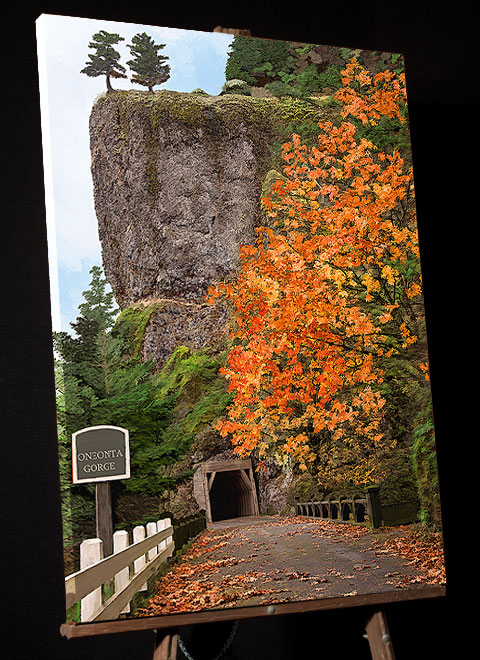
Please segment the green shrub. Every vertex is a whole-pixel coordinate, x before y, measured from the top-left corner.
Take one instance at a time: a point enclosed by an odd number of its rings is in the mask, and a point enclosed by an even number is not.
[[[240,94],[250,96],[251,94],[251,87],[245,81],[238,79],[233,79],[227,81],[222,87],[221,94]]]

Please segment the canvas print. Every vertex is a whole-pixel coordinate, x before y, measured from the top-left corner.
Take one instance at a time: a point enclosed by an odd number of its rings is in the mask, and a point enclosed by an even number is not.
[[[342,47],[42,14],[37,23],[37,34],[51,289],[65,567],[66,623],[81,623],[333,599],[427,597],[445,586],[439,492],[403,55]]]

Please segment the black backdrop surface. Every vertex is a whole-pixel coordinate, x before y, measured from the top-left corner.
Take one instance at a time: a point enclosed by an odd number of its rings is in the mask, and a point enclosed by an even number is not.
[[[469,309],[461,299],[478,208],[475,203],[477,183],[469,159],[476,147],[475,121],[478,116],[478,39],[473,2],[330,2],[276,3],[154,3],[104,4],[96,2],[39,2],[10,4],[3,16],[2,45],[1,250],[1,357],[0,382],[2,387],[0,537],[2,547],[0,645],[7,660],[149,659],[153,650],[153,632],[138,632],[67,641],[58,634],[63,617],[61,530],[55,438],[50,309],[35,31],[35,20],[42,12],[210,31],[216,26],[247,28],[256,36],[403,53],[405,57],[419,226],[447,562],[447,598],[384,606],[398,659],[441,657],[448,641],[456,639],[457,657],[470,657],[458,650],[473,632],[456,628],[453,616],[461,610],[460,587],[469,577],[455,555],[461,537],[466,543],[471,532],[455,499],[465,466],[462,450],[475,440],[468,427],[475,418],[465,414],[462,364],[470,361],[476,336]],[[369,659],[368,643],[362,638],[367,611],[355,609],[242,620],[226,658],[271,659],[324,657]],[[195,660],[213,659],[228,635],[231,623],[185,627],[180,633]]]

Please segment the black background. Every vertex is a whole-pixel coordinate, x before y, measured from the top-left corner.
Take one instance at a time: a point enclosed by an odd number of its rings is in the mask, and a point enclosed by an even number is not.
[[[153,652],[153,632],[136,632],[67,641],[58,632],[64,616],[63,579],[51,348],[51,327],[35,32],[35,20],[42,12],[209,31],[218,26],[250,29],[255,36],[403,53],[405,57],[435,419],[446,551],[448,585],[446,598],[384,605],[397,658],[472,657],[460,649],[475,643],[475,629],[459,624],[470,605],[460,597],[462,584],[475,594],[475,552],[467,554],[475,523],[475,504],[464,499],[465,469],[475,438],[475,410],[466,404],[465,393],[471,386],[462,372],[473,368],[477,341],[474,290],[465,298],[470,276],[467,268],[476,263],[468,248],[476,248],[478,169],[478,25],[474,2],[334,2],[327,2],[198,4],[175,2],[136,3],[52,2],[11,3],[2,15],[2,78],[0,98],[2,114],[0,226],[2,231],[0,373],[2,413],[1,425],[0,574],[1,594],[0,649],[7,660],[150,659]],[[363,635],[368,609],[349,608],[336,611],[242,620],[226,658],[370,658],[368,644]],[[184,627],[180,633],[195,660],[213,659],[228,635],[231,623]]]

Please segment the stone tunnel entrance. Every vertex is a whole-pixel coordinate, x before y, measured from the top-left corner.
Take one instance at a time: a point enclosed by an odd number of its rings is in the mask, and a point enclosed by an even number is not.
[[[250,459],[241,459],[243,460],[214,461],[202,464],[203,484],[205,497],[207,522],[213,522],[232,518],[259,514],[258,502],[251,461]]]

